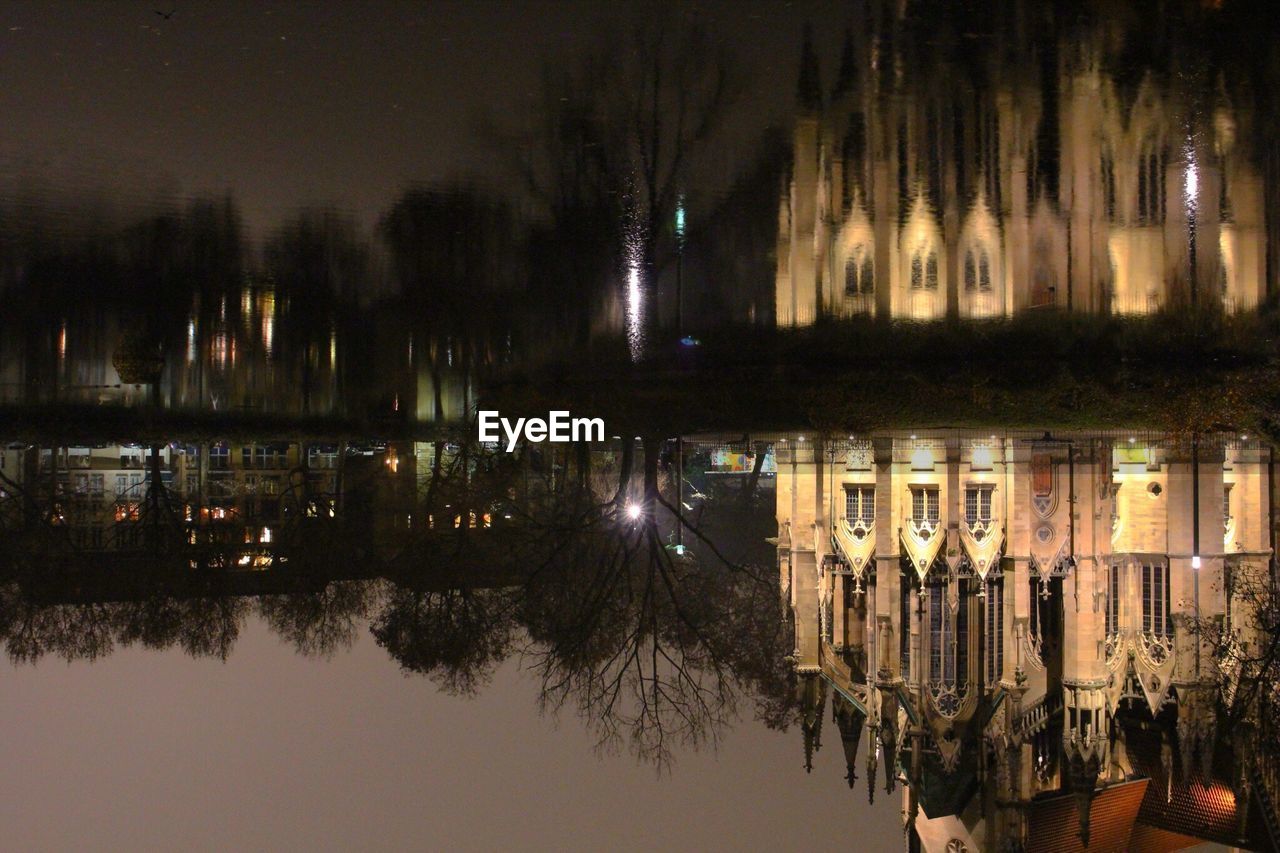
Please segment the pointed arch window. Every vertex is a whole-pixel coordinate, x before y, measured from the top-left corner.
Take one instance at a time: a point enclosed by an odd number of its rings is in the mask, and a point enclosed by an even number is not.
[[[874,522],[875,510],[874,487],[868,486],[845,486],[845,520],[856,537],[865,536]]]
[[[874,292],[874,269],[870,251],[864,245],[858,245],[845,263],[845,289],[846,295],[870,294]]]
[[[913,253],[911,260],[910,287],[914,290],[927,290],[936,291],[938,287],[938,262],[936,250],[922,246]]]
[[[899,655],[900,673],[904,679],[911,681],[910,661],[911,657],[911,607],[917,596],[911,588],[911,582],[915,572],[903,571],[900,576],[899,639]]]
[[[992,281],[989,254],[985,248],[978,247],[969,249],[966,253],[965,260],[964,274],[965,290],[969,292],[980,291],[986,292],[992,290]]]
[[[1169,565],[1163,561],[1156,563],[1143,563],[1142,568],[1142,602],[1143,632],[1151,636],[1168,637],[1172,635],[1169,607],[1170,596],[1169,583]]]
[[[929,681],[936,686],[961,689],[968,683],[968,629],[970,596],[962,585],[957,591],[958,603],[953,620],[947,600],[948,589],[945,583],[938,583],[931,586],[929,592]]]
[[[1003,614],[1004,607],[1002,578],[994,578],[988,582],[985,600],[986,641],[985,662],[986,670],[985,679],[988,686],[994,686],[999,682],[1003,674],[1004,654]]]
[[[1158,224],[1164,222],[1165,196],[1164,180],[1165,168],[1165,153],[1153,143],[1149,141],[1143,148],[1138,161],[1138,219],[1141,224]]]
[[[935,487],[914,487],[911,489],[912,501],[911,528],[916,535],[923,539],[927,539],[937,528],[940,522],[940,509],[939,490]]]
[[[992,509],[992,499],[994,487],[988,483],[965,487],[965,514],[966,526],[976,541],[982,541],[993,528]]]
[[[1109,566],[1108,590],[1105,625],[1107,637],[1113,636],[1118,632],[1119,622],[1120,576],[1121,566],[1113,563]]]
[[[1219,197],[1219,222],[1232,222],[1233,214],[1231,203],[1231,196],[1228,183],[1228,172],[1224,156],[1218,156]]]

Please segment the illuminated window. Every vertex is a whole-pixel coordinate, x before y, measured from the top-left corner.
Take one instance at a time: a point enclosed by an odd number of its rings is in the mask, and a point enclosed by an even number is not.
[[[1142,565],[1142,596],[1143,630],[1146,634],[1166,637],[1171,635],[1169,607],[1169,568],[1166,562]]]
[[[946,603],[947,589],[945,584],[939,583],[932,586],[929,591],[929,629],[930,633],[929,666],[929,681],[949,687],[962,687],[967,683],[968,667],[968,596],[962,588],[959,592],[960,600],[955,615],[954,625],[948,617],[948,608]]]
[[[1117,633],[1119,625],[1118,618],[1120,591],[1120,575],[1121,567],[1116,564],[1112,564],[1109,569],[1107,606],[1106,611],[1106,635],[1111,636]]]
[[[1232,484],[1224,484],[1223,507],[1223,521],[1224,527],[1230,527],[1232,518],[1230,496]]]
[[[864,245],[858,245],[846,262],[845,269],[845,290],[847,295],[869,294],[874,292],[874,272],[870,253]]]
[[[911,588],[911,576],[905,572],[901,573],[900,592],[900,609],[899,653],[900,670],[903,678],[910,680],[911,617],[911,608],[917,595]]]
[[[1001,578],[995,578],[988,583],[985,602],[986,620],[986,643],[985,678],[988,685],[993,686],[1000,680],[1003,670],[1004,653],[1003,638],[1003,583]]]
[[[993,489],[992,485],[968,486],[965,491],[965,504],[966,522],[971,526],[979,522],[991,522],[991,510]]]
[[[985,250],[980,249],[976,250],[971,249],[966,252],[964,267],[964,274],[965,290],[970,292],[977,291],[990,291],[992,288],[989,255]]]
[[[866,486],[846,486],[845,491],[846,508],[845,517],[850,526],[859,520],[868,527],[874,520],[874,488]]]
[[[912,525],[917,533],[927,535],[937,528],[939,521],[939,490],[935,487],[912,487]]]
[[[1219,197],[1219,218],[1221,222],[1232,222],[1233,215],[1228,186],[1228,173],[1224,157],[1218,156]]]
[[[1116,214],[1116,183],[1113,158],[1109,150],[1104,150],[1100,163],[1100,170],[1102,185],[1103,201],[1106,219],[1114,222]]]
[[[936,252],[922,245],[913,253],[911,260],[910,287],[915,290],[936,290],[938,286],[938,262]]]
[[[1139,157],[1138,168],[1138,221],[1143,224],[1156,224],[1164,222],[1165,196],[1164,180],[1165,164],[1165,155],[1163,150],[1158,150],[1153,142],[1148,142]]]

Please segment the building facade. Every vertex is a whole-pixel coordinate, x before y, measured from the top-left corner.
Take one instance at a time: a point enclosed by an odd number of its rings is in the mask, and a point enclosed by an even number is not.
[[[940,20],[920,27],[918,5],[867,1],[856,14],[858,36],[848,35],[830,97],[819,91],[815,74],[802,75],[800,109],[793,131],[793,165],[782,192],[777,242],[776,315],[778,326],[804,326],[824,317],[868,316],[917,320],[1005,317],[1048,306],[1094,313],[1141,315],[1196,301],[1236,312],[1256,308],[1267,294],[1265,207],[1260,174],[1250,153],[1251,117],[1240,94],[1150,32],[1152,58],[1129,70],[1119,50],[1134,39],[1132,19],[1099,13],[1084,34],[1062,22],[1048,23],[1028,11],[1033,4],[1001,4],[975,32],[948,32]]]
[[[1248,602],[1232,595],[1247,577],[1264,577],[1272,570],[1275,531],[1273,459],[1269,448],[1240,435],[1182,439],[1145,435],[944,432],[778,443],[778,566],[796,627],[794,662],[810,712],[830,693],[853,779],[860,742],[864,738],[869,786],[882,762],[888,790],[903,782],[908,832],[927,850],[959,838],[970,849],[1039,849],[1050,820],[1072,822],[1066,849],[1108,829],[1092,817],[1095,799],[1117,797],[1123,784],[1160,778],[1168,791],[1128,791],[1134,825],[1169,827],[1159,794],[1212,788],[1230,808],[1202,837],[1232,844],[1255,838],[1261,805],[1250,815],[1253,770],[1229,759],[1232,733],[1218,730],[1218,686],[1231,671],[1200,629],[1204,624],[1249,626]]]

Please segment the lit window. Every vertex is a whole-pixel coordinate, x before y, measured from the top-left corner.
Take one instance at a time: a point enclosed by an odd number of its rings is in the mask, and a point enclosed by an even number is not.
[[[869,527],[874,521],[875,506],[874,501],[874,488],[867,486],[846,486],[845,491],[845,520],[852,527],[859,526],[864,529]]]
[[[1109,637],[1116,634],[1119,626],[1118,617],[1120,594],[1120,575],[1121,567],[1113,563],[1109,569],[1107,606],[1106,611],[1106,633]]]
[[[965,503],[966,521],[970,526],[980,522],[989,522],[991,518],[991,510],[993,486],[989,485],[978,485],[965,488]]]
[[[1001,678],[1003,671],[1004,654],[1003,635],[1003,579],[997,578],[990,581],[986,593],[986,672],[985,676],[988,686],[994,686]]]
[[[1165,563],[1143,564],[1142,572],[1143,632],[1149,635],[1168,637],[1171,633],[1169,622],[1169,566]]]
[[[919,535],[929,536],[939,525],[939,493],[937,487],[912,487],[912,526]]]
[[[962,688],[967,682],[968,668],[968,596],[962,587],[959,592],[960,600],[955,615],[954,625],[948,617],[948,608],[946,603],[947,587],[942,582],[932,586],[929,591],[930,648],[929,653],[929,681],[942,686]]]
[[[853,250],[845,264],[845,290],[847,295],[869,294],[874,292],[874,271],[870,251],[865,245],[859,244]]]
[[[1158,150],[1154,142],[1148,141],[1144,146],[1138,162],[1138,219],[1141,224],[1163,223],[1164,219],[1165,197],[1164,179],[1165,165],[1165,155],[1163,150]]]

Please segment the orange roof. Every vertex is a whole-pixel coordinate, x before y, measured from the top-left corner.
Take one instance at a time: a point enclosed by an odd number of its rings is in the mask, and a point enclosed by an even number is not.
[[[1186,835],[1180,834],[1139,823],[1135,826],[1131,839],[1132,848],[1135,853],[1172,853],[1202,844],[1202,840]]]
[[[1086,849],[1079,836],[1079,818],[1074,798],[1068,794],[1031,802],[1027,815],[1027,853],[1128,853],[1131,849],[1131,837],[1149,780],[1142,779],[1110,786],[1096,793],[1089,811],[1090,844]]]
[[[1238,830],[1236,802],[1232,789],[1222,781],[1224,775],[1221,771],[1230,766],[1232,759],[1226,744],[1220,745],[1214,761],[1214,777],[1206,784],[1197,771],[1175,771],[1171,786],[1160,758],[1160,738],[1157,733],[1130,728],[1126,733],[1127,752],[1137,772],[1149,777],[1151,781],[1139,814],[1142,823],[1174,833],[1233,846],[1241,843]],[[1187,761],[1189,757],[1182,755],[1175,760]]]

